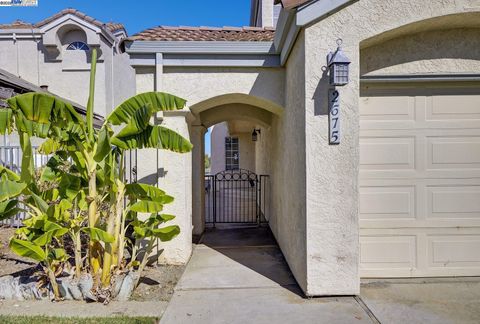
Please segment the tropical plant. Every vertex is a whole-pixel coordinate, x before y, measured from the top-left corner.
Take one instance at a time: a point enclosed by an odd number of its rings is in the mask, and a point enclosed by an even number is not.
[[[141,272],[157,241],[167,241],[179,234],[180,228],[176,225],[158,227],[174,219],[172,215],[161,214],[164,205],[172,202],[173,198],[155,186],[137,183],[127,183],[125,179],[124,155],[127,150],[150,148],[163,149],[181,153],[188,152],[192,149],[191,143],[179,134],[161,125],[153,125],[150,121],[156,112],[185,108],[185,100],[170,94],[155,92],[142,93],[125,101],[108,115],[100,129],[95,129],[93,121],[96,62],[96,49],[92,53],[90,92],[85,120],[78,114],[71,104],[44,93],[28,93],[16,96],[7,100],[8,108],[0,110],[0,134],[18,132],[22,152],[21,173],[18,175],[0,166],[0,219],[8,218],[23,209],[30,217],[10,241],[10,248],[19,255],[34,259],[43,265],[57,299],[61,297],[55,280],[64,264],[73,259],[75,277],[80,277],[83,272],[89,272],[94,279],[93,293],[112,290],[112,277],[119,273],[133,270]],[[52,156],[45,167],[35,171],[33,163],[32,136],[45,139],[38,151]],[[73,244],[73,256],[65,251],[65,239]],[[83,250],[82,239],[86,235],[89,245]],[[130,258],[125,257],[126,248],[130,249]],[[128,235],[131,228],[134,234]],[[140,251],[139,246],[146,247]]]

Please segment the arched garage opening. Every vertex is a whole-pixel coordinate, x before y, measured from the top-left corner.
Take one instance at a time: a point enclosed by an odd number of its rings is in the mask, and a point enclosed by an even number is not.
[[[196,104],[190,108],[195,118],[191,128],[191,137],[194,147],[192,164],[193,168],[193,210],[192,219],[194,235],[202,234],[206,224],[219,223],[249,223],[260,222],[265,215],[269,198],[265,192],[266,178],[272,171],[268,162],[265,139],[274,118],[279,118],[283,111],[283,107],[264,99],[249,95],[236,93],[218,96]],[[211,132],[212,150],[211,154],[212,164],[209,178],[205,173],[205,140],[204,136],[209,128]],[[254,130],[257,134],[256,142],[252,136]]]
[[[434,18],[401,27],[365,40],[361,45],[360,152],[359,201],[361,257],[360,269],[362,277],[407,277],[480,276],[480,261],[478,257],[480,246],[480,172],[480,80],[479,76],[480,66],[480,13],[465,13]]]

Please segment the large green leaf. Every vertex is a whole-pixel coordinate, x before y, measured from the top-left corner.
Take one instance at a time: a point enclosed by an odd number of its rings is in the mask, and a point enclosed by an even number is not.
[[[98,138],[98,144],[96,152],[94,158],[95,161],[98,162],[102,161],[111,151],[110,135],[110,131],[108,127],[104,127],[100,130]]]
[[[19,202],[17,201],[19,200],[10,199],[12,200],[8,200],[1,202],[0,203],[0,221],[3,220],[8,219],[13,217],[23,209],[17,207]]]
[[[20,133],[20,143],[22,151],[21,174],[20,173],[21,181],[28,184],[32,182],[34,178],[34,171],[33,152],[31,143],[29,135],[26,133]]]
[[[28,241],[16,239],[12,238],[9,245],[12,251],[20,256],[30,258],[40,262],[44,261],[46,259],[46,255],[43,249],[37,245]]]
[[[161,202],[149,201],[139,201],[130,206],[130,210],[135,212],[146,213],[157,213],[163,210],[163,205]]]
[[[126,195],[133,199],[151,200],[155,200],[164,196],[165,196],[165,192],[162,190],[152,185],[140,183],[132,183],[125,186],[126,191]]]
[[[137,110],[143,107],[151,105],[150,106],[153,112],[183,109],[186,104],[186,100],[167,93],[157,92],[149,92],[145,93],[139,94],[128,99],[119,106],[107,117],[107,121],[115,125],[119,125],[123,123],[129,123]]]
[[[152,231],[154,236],[159,239],[163,242],[170,241],[180,233],[180,227],[176,225],[172,225],[164,228],[154,229]]]
[[[141,107],[133,113],[131,120],[127,124],[116,136],[124,137],[127,136],[137,134],[141,132],[146,129],[149,124],[151,116],[152,118],[153,110],[148,103],[147,105]]]
[[[43,213],[47,213],[49,206],[47,202],[35,193],[30,193],[31,199],[34,205]]]
[[[101,229],[93,227],[86,227],[81,230],[89,234],[91,239],[95,241],[101,241],[107,243],[113,243],[115,240],[114,236],[113,236],[107,232]]]
[[[95,83],[96,68],[97,58],[97,53],[96,48],[92,49],[91,58],[90,76],[89,89],[89,96],[87,106],[86,118],[87,120],[87,130],[88,142],[93,145],[94,137],[93,117],[94,115],[94,105]]]
[[[0,111],[0,134],[10,134],[12,130],[13,122],[13,113],[11,109],[5,109],[1,108]]]
[[[61,145],[58,141],[52,138],[49,138],[43,142],[38,149],[38,152],[45,155],[49,155],[54,153],[58,150],[60,149]]]
[[[50,230],[41,235],[32,242],[35,243],[35,244],[42,247],[46,245],[51,243],[53,237],[60,237],[64,235],[68,232],[68,228],[63,228],[59,227],[61,228]]]
[[[63,197],[67,197],[72,200],[77,195],[81,188],[81,179],[77,176],[69,174],[63,174],[60,181],[59,186],[59,190],[61,194]]]
[[[38,93],[32,92],[30,93],[22,94],[8,99],[7,102],[14,114],[18,131],[27,133],[30,136],[36,136],[42,138],[48,138],[50,128],[53,124],[64,129],[71,122],[82,124],[83,121],[72,105],[45,93]]]
[[[3,202],[15,197],[19,196],[22,192],[27,186],[27,184],[14,181],[8,179],[7,175],[3,175],[0,179],[0,202]]]
[[[9,169],[4,167],[5,166],[0,165],[0,177],[5,175],[6,178],[10,180],[17,181],[21,180],[20,179],[19,175]]]
[[[117,136],[112,137],[112,144],[117,146],[122,149],[132,149],[153,148],[169,150],[174,152],[183,153],[191,151],[193,145],[185,138],[176,132],[165,127],[148,125],[145,130],[137,134],[124,136]]]

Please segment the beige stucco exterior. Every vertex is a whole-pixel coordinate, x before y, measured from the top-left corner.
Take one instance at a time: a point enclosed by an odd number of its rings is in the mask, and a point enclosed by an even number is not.
[[[97,48],[99,55],[96,77],[95,100],[95,111],[98,115],[105,116],[116,106],[131,96],[135,94],[135,72],[129,64],[128,54],[119,53],[117,46],[121,39],[111,35],[105,35],[100,28],[82,20],[72,14],[68,14],[53,21],[39,29],[13,30],[2,30],[0,40],[0,68],[1,68],[38,86],[48,86],[48,91],[84,106],[87,104],[90,69],[90,51],[71,51],[65,50],[69,44],[76,41],[84,42],[92,48]]]
[[[359,294],[360,284],[360,245],[361,225],[359,218],[361,152],[360,148],[362,93],[368,93],[369,85],[361,77],[401,77],[405,88],[425,88],[428,84],[407,79],[416,76],[437,76],[480,75],[480,2],[476,0],[400,1],[362,0],[350,2],[339,9],[312,21],[300,29],[284,65],[248,67],[202,66],[162,66],[161,52],[155,53],[155,64],[135,66],[135,88],[137,93],[157,90],[171,93],[188,100],[188,107],[181,112],[159,114],[154,122],[169,126],[191,140],[194,145],[193,153],[179,154],[150,150],[139,153],[138,178],[142,181],[157,184],[175,197],[175,202],[168,206],[168,212],[176,215],[182,232],[176,239],[159,247],[164,250],[160,261],[170,263],[184,263],[188,261],[192,248],[192,234],[201,234],[204,229],[204,135],[207,128],[220,123],[217,136],[224,139],[227,133],[225,125],[233,125],[237,122],[247,123],[249,130],[238,132],[250,155],[243,165],[259,174],[270,174],[269,224],[299,285],[307,296]],[[40,73],[36,66],[43,58],[40,52],[38,61],[17,61],[15,48],[25,47],[21,55],[32,51],[31,43],[19,41],[0,47],[0,63],[34,83],[48,83],[52,91],[76,101],[86,99],[62,79],[54,80],[53,75],[61,74],[76,82],[83,82],[88,71],[71,71],[62,67],[63,62],[48,62]],[[349,84],[340,88],[341,144],[329,145],[328,99],[329,81],[324,68],[327,54],[336,48],[338,37],[343,40],[342,49],[351,60]],[[109,85],[98,90],[100,103],[108,107],[117,102],[126,92],[121,81],[115,76],[129,71],[123,56],[109,56],[109,50],[103,49],[103,65],[99,67],[100,83]],[[449,80],[451,93],[461,94],[465,86]],[[251,130],[262,129],[257,143],[251,143]],[[375,88],[382,89],[391,86],[376,80]],[[468,101],[469,108],[476,117],[475,105]],[[467,229],[468,234],[477,235],[476,229]],[[473,88],[478,85],[478,80],[468,85]],[[225,155],[213,148],[215,155]],[[85,37],[93,37],[89,31]]]

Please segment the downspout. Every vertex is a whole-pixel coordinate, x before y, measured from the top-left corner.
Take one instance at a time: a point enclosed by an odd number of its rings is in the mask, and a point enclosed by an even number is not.
[[[40,85],[40,51],[39,46],[40,40],[37,41],[37,40],[34,33],[33,28],[31,28],[32,37],[33,37],[35,44],[36,42],[37,48],[37,85]]]
[[[15,45],[16,51],[16,75],[19,76],[19,50],[18,46],[17,37],[16,33],[13,33],[13,41],[16,46]]]

